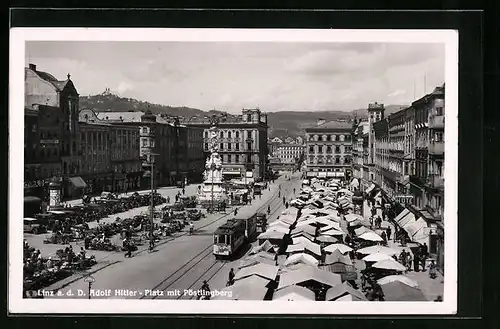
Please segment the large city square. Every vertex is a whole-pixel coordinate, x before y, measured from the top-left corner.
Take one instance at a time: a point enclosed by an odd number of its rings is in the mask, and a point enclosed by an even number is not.
[[[142,49],[121,42],[100,43],[28,42],[26,46],[24,128],[23,298],[54,299],[223,300],[344,302],[349,301],[441,302],[446,299],[444,287],[445,256],[444,251],[445,104],[444,53],[442,45],[355,44],[317,45],[280,45],[152,43]],[[357,77],[369,74],[375,87],[358,85]],[[206,79],[215,70],[220,76],[219,86]],[[114,61],[112,52],[124,54],[120,69]],[[331,92],[345,84],[351,84],[354,91]],[[312,65],[326,65],[320,75]],[[359,55],[357,65],[346,58]],[[330,59],[330,55],[342,59],[340,64]],[[339,65],[329,72],[328,65]]]

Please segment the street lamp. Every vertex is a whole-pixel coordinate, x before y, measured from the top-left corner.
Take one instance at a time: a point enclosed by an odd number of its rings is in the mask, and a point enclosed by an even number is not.
[[[84,282],[87,282],[88,284],[88,299],[91,299],[91,287],[94,282],[95,282],[95,278],[93,276],[89,275],[84,278]]]
[[[160,154],[152,153],[151,153],[149,154],[150,158],[151,169],[150,173],[151,179],[151,186],[150,207],[150,238],[150,244],[149,249],[153,251],[154,245],[154,238],[153,234],[154,230],[154,157]]]

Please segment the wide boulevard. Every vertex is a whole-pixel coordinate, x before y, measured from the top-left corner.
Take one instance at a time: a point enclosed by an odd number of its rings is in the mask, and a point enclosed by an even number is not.
[[[112,253],[100,261],[105,262],[109,265],[91,274],[96,281],[92,284],[92,298],[121,298],[144,299],[158,298],[181,299],[191,299],[195,297],[183,294],[185,290],[196,290],[200,288],[203,280],[207,280],[212,289],[221,289],[225,287],[226,282],[230,268],[237,269],[237,260],[229,261],[216,261],[212,253],[213,239],[213,233],[216,228],[232,217],[234,208],[230,208],[224,213],[210,214],[195,223],[195,232],[192,236],[188,234],[187,229],[161,242],[152,253],[143,248],[136,252],[132,258],[125,258],[122,252]],[[269,189],[264,190],[261,197],[257,196],[249,205],[238,207],[238,217],[250,216],[256,212],[266,212],[269,204],[271,209],[271,215],[267,222],[274,221],[284,209],[282,197],[285,196],[288,201],[293,197],[293,190],[300,191],[300,173],[286,174],[291,180],[286,179],[283,175],[270,185]],[[84,279],[87,275],[83,273],[65,284],[57,283],[48,288],[60,291],[65,298],[72,294],[71,298],[88,298],[88,283]],[[277,196],[281,185],[281,197]]]

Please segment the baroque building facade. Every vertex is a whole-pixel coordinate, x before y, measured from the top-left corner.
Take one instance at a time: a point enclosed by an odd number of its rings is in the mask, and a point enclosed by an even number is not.
[[[352,171],[352,135],[352,124],[344,121],[331,121],[327,122],[322,119],[318,119],[316,126],[306,128],[305,147],[306,173],[306,177],[313,177],[326,178],[330,177],[343,178],[350,178]]]

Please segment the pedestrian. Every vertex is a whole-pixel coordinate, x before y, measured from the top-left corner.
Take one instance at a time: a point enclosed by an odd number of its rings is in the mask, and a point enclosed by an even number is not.
[[[385,232],[384,230],[381,234],[381,236],[383,240],[384,245],[387,245],[387,237]]]
[[[183,186],[182,190],[182,194],[185,195],[185,189]]]
[[[434,260],[431,260],[431,263],[429,267],[429,276],[431,279],[435,279],[437,277],[436,270],[436,265]]]
[[[428,250],[427,245],[425,242],[424,244],[420,246],[420,254],[421,256],[420,259],[423,273],[424,272],[426,271],[426,262],[428,255]]]
[[[234,281],[235,273],[234,275],[234,270],[235,269],[231,268],[229,274],[228,282],[228,286],[233,285]]]
[[[374,228],[373,227],[374,218],[372,215],[369,220],[370,224],[370,229]]]
[[[288,202],[285,202],[285,208],[288,208],[289,206]]]
[[[414,252],[413,266],[414,270],[414,272],[419,272],[420,260],[420,248],[416,248],[418,249]]]
[[[283,196],[283,204],[285,204],[286,200],[285,196]]]
[[[407,256],[406,268],[407,266],[407,271],[411,271],[413,259],[411,254],[412,253],[408,252],[406,258]]]
[[[407,254],[405,250],[406,249],[403,249],[399,256],[399,259],[400,263],[406,267],[407,255],[405,254]]]
[[[391,238],[391,233],[392,231],[390,225],[387,229],[387,239],[390,240]]]

